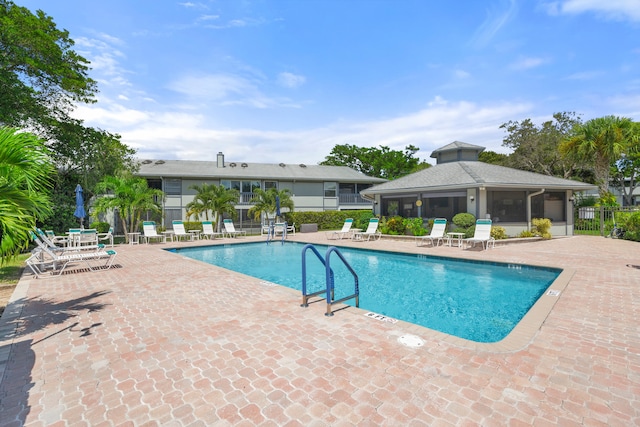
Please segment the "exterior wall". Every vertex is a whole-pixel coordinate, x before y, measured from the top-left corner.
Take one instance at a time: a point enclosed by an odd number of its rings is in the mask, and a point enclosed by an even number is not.
[[[182,196],[166,196],[165,198],[164,207],[169,208],[181,208],[183,205]]]
[[[516,237],[522,232],[528,230],[527,223],[494,223],[495,226],[499,226],[505,229],[507,235],[511,237]],[[565,222],[561,222],[557,223],[553,223],[550,231],[552,236],[569,236],[573,235],[573,226]]]
[[[503,227],[509,236],[513,237],[530,228],[526,219],[527,215],[527,204],[530,199],[529,195],[536,192],[532,191],[497,188],[470,188],[462,191],[444,192],[423,192],[419,194],[375,195],[376,203],[373,210],[376,215],[388,216],[385,210],[389,200],[400,200],[404,203],[414,199],[422,201],[422,206],[412,210],[410,216],[426,219],[440,216],[446,218],[450,221],[456,212],[469,212],[479,219],[488,218],[494,220],[494,225]],[[544,196],[545,192],[538,196],[539,210],[544,213],[544,217],[552,220],[551,232],[553,236],[573,235],[573,206],[569,201],[572,195],[571,190],[561,192],[557,191],[547,193],[562,193],[562,200],[558,200],[558,194],[548,200]],[[499,216],[502,212],[493,215],[488,208],[488,196],[494,192],[502,193],[502,196],[509,196],[512,192],[514,197],[520,194],[521,198],[513,199],[514,206],[520,206],[522,220],[505,220]],[[448,198],[448,210],[439,210],[435,205],[431,206],[431,201],[435,200],[440,204],[439,199]],[[399,210],[399,215],[405,217],[403,209]]]
[[[280,190],[287,189],[291,191],[295,209],[299,211],[321,211],[330,210],[371,209],[372,205],[368,202],[362,200],[358,203],[349,203],[341,204],[339,194],[334,197],[324,197],[324,182],[286,181],[276,181]],[[194,185],[211,184],[220,185],[221,180],[185,179],[180,179],[180,184],[177,188],[177,179],[171,179],[176,193],[179,187],[180,194],[166,195],[163,207],[165,226],[171,227],[171,221],[175,219],[186,220],[186,205],[194,200],[196,190],[189,187]],[[240,201],[236,206],[237,211],[244,217],[251,205],[248,201],[252,198],[250,193],[243,193]],[[266,181],[274,181],[269,179],[256,180],[258,179],[231,178],[230,181],[260,181],[263,186]],[[162,180],[162,190],[166,190],[165,180]],[[286,207],[282,212],[287,212]]]
[[[472,214],[476,217],[478,217],[478,208],[479,204],[478,191],[474,188],[472,189],[468,189],[467,192],[467,212]]]
[[[324,210],[323,202],[323,198],[320,196],[299,196],[297,195],[292,198],[294,202],[295,210],[298,211],[305,211]]]

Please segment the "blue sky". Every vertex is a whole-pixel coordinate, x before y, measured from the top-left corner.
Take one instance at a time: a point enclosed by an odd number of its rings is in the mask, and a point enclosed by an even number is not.
[[[18,5],[43,10],[76,41],[75,49],[92,63],[91,76],[99,82],[98,104],[79,107],[74,114],[89,125],[122,135],[122,141],[137,150],[140,158],[162,159],[213,160],[220,150],[228,161],[301,163],[314,164],[323,160],[335,145],[386,146],[398,151],[410,144],[419,147],[418,157],[432,162],[430,152],[457,139],[503,153],[501,123],[529,118],[540,124],[555,112],[575,111],[585,120],[611,114],[640,120],[640,0],[469,0],[447,1],[409,0],[108,0],[14,0]]]

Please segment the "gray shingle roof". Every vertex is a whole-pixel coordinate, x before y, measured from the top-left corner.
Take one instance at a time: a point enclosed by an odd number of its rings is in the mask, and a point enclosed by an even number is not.
[[[596,186],[575,181],[485,163],[477,161],[460,161],[437,165],[398,179],[370,187],[361,193],[366,194],[398,193],[416,191],[435,191],[474,188],[483,186],[490,187],[538,189],[571,189],[575,191],[582,191],[596,189]]]
[[[460,149],[465,149],[471,151],[475,151],[479,153],[484,151],[485,147],[480,146],[467,143],[459,141],[455,141],[435,150],[431,153],[430,157],[437,158],[437,154],[441,152],[453,151]]]
[[[154,177],[212,179],[260,179],[314,181],[326,181],[374,183],[384,182],[386,180],[365,175],[345,166],[325,166],[319,165],[248,163],[244,162],[226,162],[223,168],[217,167],[217,161],[164,160],[141,160],[140,169],[137,175],[149,178]]]

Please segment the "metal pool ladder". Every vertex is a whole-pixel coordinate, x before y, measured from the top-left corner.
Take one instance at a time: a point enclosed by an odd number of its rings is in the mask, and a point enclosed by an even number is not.
[[[326,294],[326,300],[327,308],[325,316],[333,316],[332,306],[351,299],[355,299],[355,306],[359,308],[359,282],[357,273],[353,269],[341,253],[336,247],[332,246],[328,248],[324,257],[324,259],[313,244],[308,244],[303,247],[302,254],[302,302],[301,307],[308,307],[309,298],[317,295]],[[354,279],[354,294],[335,300],[335,295],[334,290],[335,282],[334,273],[330,265],[330,258],[332,253],[336,254],[351,273]],[[326,289],[311,293],[307,293],[306,272],[306,252],[309,248],[316,256],[325,267],[326,275]]]
[[[276,240],[275,227],[275,225],[272,221],[269,226],[269,232],[268,230],[266,242],[268,244],[271,242]],[[287,222],[283,222],[283,229],[281,242],[283,245],[286,239],[287,229]]]

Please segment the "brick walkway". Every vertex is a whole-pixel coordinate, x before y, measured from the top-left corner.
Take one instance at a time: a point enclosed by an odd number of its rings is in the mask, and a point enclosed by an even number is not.
[[[302,309],[298,292],[165,252],[163,244],[117,247],[119,268],[92,273],[79,273],[43,280],[23,277],[0,324],[0,426],[345,426],[358,425],[421,426],[628,426],[640,424],[640,244],[587,236],[499,246],[489,252],[446,247],[418,249],[412,241],[333,242],[372,248],[571,268],[572,274],[544,322],[518,348],[481,347],[406,323],[391,324],[369,319],[356,309],[343,310],[330,318],[324,316],[324,303]],[[409,334],[423,338],[425,345],[418,348],[404,345],[397,338]],[[323,233],[297,235],[291,239],[327,243]],[[178,243],[179,247],[201,243]]]

